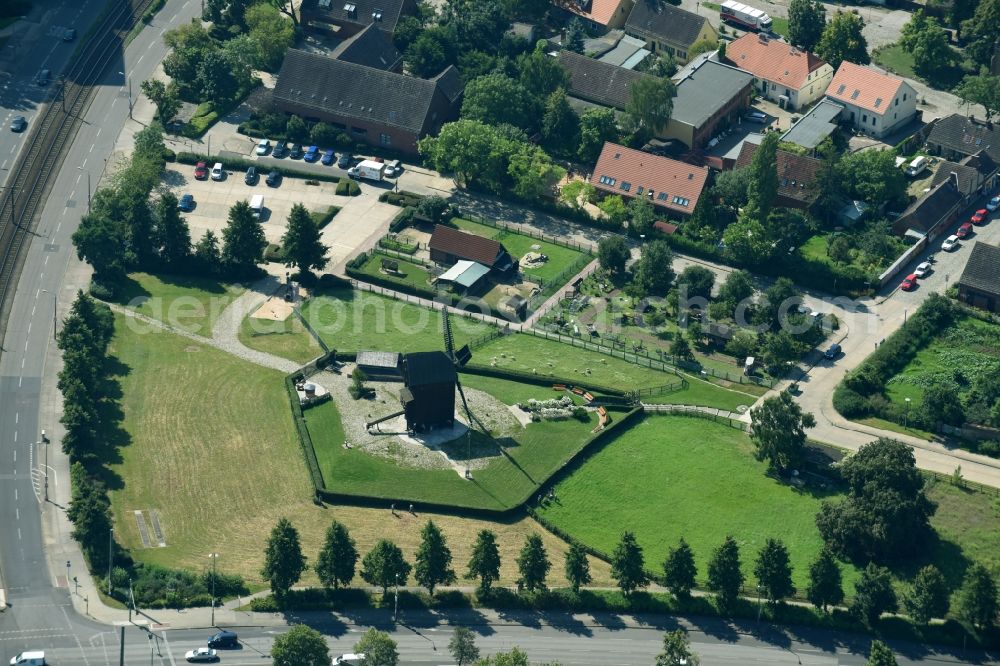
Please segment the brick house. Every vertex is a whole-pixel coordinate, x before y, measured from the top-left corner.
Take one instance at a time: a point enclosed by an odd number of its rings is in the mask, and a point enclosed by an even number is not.
[[[645,40],[647,48],[656,53],[669,53],[680,65],[689,61],[688,51],[698,41],[718,41],[718,34],[707,18],[672,5],[662,0],[638,0],[630,13],[625,25],[626,34]]]
[[[297,114],[305,118],[327,122],[350,136],[353,140],[413,154],[417,154],[417,140],[428,135],[435,135],[443,124],[457,117],[463,85],[457,70],[452,65],[435,78],[427,80],[292,49],[287,53],[272,94],[274,105],[284,112]]]
[[[683,218],[690,216],[696,207],[709,176],[708,169],[607,142],[604,146],[589,181],[600,193],[620,195],[625,198],[645,197],[657,208]]]
[[[950,160],[958,160],[982,151],[995,162],[1000,163],[1000,125],[989,121],[963,116],[959,114],[953,114],[936,121],[926,141],[927,148],[935,154]]]
[[[693,150],[702,148],[724,128],[735,124],[751,102],[752,75],[734,67],[710,60],[706,60],[688,72],[687,76],[677,83],[677,94],[673,101],[673,110],[667,127],[658,134],[658,138],[677,139]]]

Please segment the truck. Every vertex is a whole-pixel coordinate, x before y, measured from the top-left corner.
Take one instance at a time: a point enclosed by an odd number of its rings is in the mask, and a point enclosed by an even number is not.
[[[770,16],[761,10],[733,0],[725,0],[720,6],[720,19],[752,31],[770,33],[772,26],[772,20]]]
[[[362,179],[362,178],[379,182],[383,180],[385,173],[385,163],[369,160],[363,160],[357,165],[347,170],[348,176],[354,179]]]

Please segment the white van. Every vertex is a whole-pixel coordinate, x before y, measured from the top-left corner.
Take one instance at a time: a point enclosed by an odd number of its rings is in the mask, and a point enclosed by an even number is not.
[[[224,176],[224,172],[222,163],[215,163],[211,171],[211,178],[214,180],[219,181],[223,180]]]
[[[255,217],[259,219],[262,215],[264,204],[264,196],[260,194],[257,194],[252,196],[250,203],[250,207]]]
[[[907,176],[914,177],[923,172],[928,167],[928,159],[924,156],[918,156],[911,161],[905,172]]]
[[[12,658],[9,663],[13,666],[45,666],[45,655],[44,651],[27,651],[19,654]]]

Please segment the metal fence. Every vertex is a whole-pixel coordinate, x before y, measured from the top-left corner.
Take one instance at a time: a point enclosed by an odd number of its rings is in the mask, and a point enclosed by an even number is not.
[[[689,416],[709,420],[727,425],[732,428],[747,432],[749,428],[748,424],[738,420],[731,412],[694,405],[670,404],[649,404],[643,403],[643,409],[646,413],[662,415],[668,414]]]
[[[585,253],[591,255],[595,254],[593,246],[573,241],[561,239],[534,231],[523,226],[509,224],[504,222],[482,218],[472,214],[467,213],[463,213],[461,217],[470,221],[502,230],[508,232],[526,236]]]

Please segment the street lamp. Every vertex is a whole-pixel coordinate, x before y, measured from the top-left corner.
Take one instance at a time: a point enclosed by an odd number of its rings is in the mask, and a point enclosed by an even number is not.
[[[86,171],[87,179],[87,212],[90,213],[91,209],[91,198],[92,194],[91,183],[91,176],[89,171]],[[78,170],[84,171],[84,168],[81,166],[77,166]]]
[[[395,575],[395,583],[394,614],[393,619],[394,623],[397,622],[398,614],[398,601],[399,575],[398,571]]]
[[[50,294],[53,298],[53,340],[56,340],[57,330],[57,295],[55,292],[44,289],[40,292]]]
[[[212,553],[208,556],[212,559],[212,584],[211,615],[211,625],[215,627],[215,596],[216,574],[216,564],[219,553]]]
[[[906,407],[904,421],[904,429],[908,429],[908,416],[911,400],[911,398],[907,397],[905,399]]]
[[[108,546],[109,560],[107,582],[108,596],[112,595],[111,579],[113,556],[112,548],[113,540],[113,526],[109,530],[109,548]]]
[[[904,308],[904,321],[903,323],[905,324],[907,320],[907,309]]]
[[[763,586],[759,584],[757,585],[758,599],[758,610],[757,623],[759,624],[761,616],[762,610],[762,602],[761,597]]]
[[[129,118],[132,119],[133,118],[132,113],[133,108],[132,97],[132,92],[131,79],[130,75],[127,75],[124,71],[120,71],[119,74],[127,77],[128,87],[128,94]]]
[[[48,494],[49,481],[48,476],[48,439],[43,428],[41,431],[41,442],[44,446],[45,454],[45,467],[44,490],[44,498],[47,503],[49,499]],[[69,563],[67,560],[67,567],[69,567]]]

